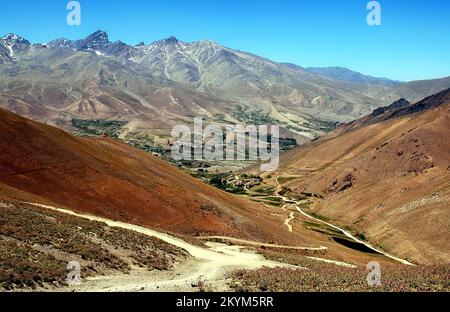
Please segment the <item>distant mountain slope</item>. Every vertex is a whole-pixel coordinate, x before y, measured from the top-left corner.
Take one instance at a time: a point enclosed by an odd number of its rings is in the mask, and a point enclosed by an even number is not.
[[[230,235],[267,241],[282,241],[282,235],[273,229],[278,227],[282,228],[282,219],[269,214],[277,212],[275,208],[271,209],[218,190],[190,176],[164,161],[119,142],[104,138],[90,139],[76,138],[56,128],[29,120],[0,108],[0,197],[57,206],[131,223],[187,234],[203,234]],[[290,236],[291,242],[297,238]]]
[[[188,43],[173,37],[150,44],[138,47],[138,53],[130,60],[151,70],[153,74],[186,84],[201,92],[235,101],[261,109],[275,119],[295,125],[302,119],[293,119],[291,115],[316,117],[334,120],[347,120],[365,113],[369,107],[375,108],[375,100],[369,96],[368,87],[330,80],[308,72],[301,68],[279,63],[248,53],[228,48],[211,41],[203,41]]]
[[[93,52],[78,52],[68,48],[48,48],[33,44],[25,54],[17,55],[16,63],[0,66],[0,87],[1,107],[5,108],[30,118],[67,128],[71,126],[72,118],[91,119],[119,119],[132,124],[139,124],[142,131],[152,131],[152,129],[162,129],[170,135],[170,129],[176,124],[192,122],[193,118],[200,114],[205,117],[236,121],[231,110],[235,104],[200,93],[176,82],[154,76],[147,70],[136,64],[124,64],[115,58],[98,56]]]
[[[244,106],[250,106],[252,110],[261,110],[265,115],[293,126],[299,123],[304,125],[296,132],[308,132],[307,121],[301,118],[293,118],[291,114],[311,119],[320,118],[335,120],[350,120],[352,115],[361,116],[360,111],[367,112],[367,106],[374,108],[375,102],[365,94],[367,88],[363,86],[350,86],[344,83],[328,80],[299,68],[292,67],[277,63],[252,54],[230,49],[211,41],[201,41],[189,43],[181,41],[174,37],[163,39],[147,45],[129,46],[120,42],[110,42],[106,33],[102,31],[98,31],[84,39],[74,41],[59,39],[51,42],[47,45],[52,48],[67,48],[80,52],[90,52],[98,56],[111,56],[124,63],[138,64],[152,75],[181,83],[199,92],[225,100],[237,102]]]
[[[291,151],[281,159],[280,175],[297,177],[284,185],[294,192],[320,194],[323,199],[313,199],[312,212],[331,219],[336,223],[347,225],[373,243],[394,254],[418,263],[450,263],[449,231],[450,223],[450,120],[450,89],[413,104],[402,101],[355,122],[343,126],[323,138],[304,147]]]
[[[270,124],[280,124],[287,134],[294,137],[301,143],[317,137],[334,128],[335,122],[348,122],[368,114],[378,107],[388,104],[401,97],[411,101],[427,96],[439,90],[450,87],[450,81],[427,81],[419,88],[401,85],[392,87],[382,83],[372,84],[332,79],[308,71],[300,66],[275,62],[253,54],[232,49],[211,41],[184,42],[172,37],[151,43],[132,46],[119,41],[110,42],[108,34],[103,31],[98,31],[81,40],[58,39],[45,44],[32,44],[19,36],[11,34],[0,40],[0,92],[18,101],[30,113],[26,116],[67,128],[71,118],[124,118],[132,124],[139,124],[148,133],[152,135],[155,128],[169,131],[174,124],[185,123],[200,115],[211,122],[233,124],[259,121]],[[7,108],[15,110],[14,104],[8,104]],[[16,112],[22,113],[20,106]]]
[[[400,85],[402,82],[393,80],[386,78],[379,78],[366,75],[360,73],[343,67],[310,67],[305,69],[306,71],[337,80],[349,81],[354,83],[367,84],[383,86],[391,87]]]
[[[395,87],[385,92],[379,93],[375,96],[380,98],[383,103],[391,103],[396,100],[400,98],[404,98],[412,102],[416,102],[421,100],[426,97],[437,93],[443,90],[450,88],[450,76],[443,78],[428,80],[424,80],[408,82],[404,84]]]
[[[409,115],[422,112],[439,106],[446,102],[450,102],[450,88],[426,98],[416,103],[412,104],[408,101],[404,99],[399,100],[386,107],[381,107],[377,109],[371,114],[365,117],[361,118],[342,126],[334,132],[349,131],[347,130],[355,128],[385,121],[390,119]]]

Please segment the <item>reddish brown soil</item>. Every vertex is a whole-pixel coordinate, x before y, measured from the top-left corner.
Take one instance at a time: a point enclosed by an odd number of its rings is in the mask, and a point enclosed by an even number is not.
[[[268,241],[295,243],[295,237],[283,234],[282,216],[274,216],[275,208],[268,208],[218,190],[203,183],[182,172],[177,168],[153,156],[135,149],[125,144],[106,138],[78,138],[56,128],[29,120],[0,108],[0,197],[50,204],[136,224],[182,233],[199,234],[230,235]]]
[[[420,263],[450,263],[450,90],[439,98],[442,103],[415,113],[397,116],[371,124],[353,123],[352,127],[344,127],[317,142],[291,152],[282,158],[280,172],[281,176],[293,175],[298,177],[284,184],[295,192],[319,193],[324,199],[315,199],[314,212],[330,218],[333,222],[351,227],[382,248],[398,256]]]

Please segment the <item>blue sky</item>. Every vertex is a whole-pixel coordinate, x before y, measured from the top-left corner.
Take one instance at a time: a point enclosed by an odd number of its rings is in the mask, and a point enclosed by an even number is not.
[[[82,38],[98,29],[108,31],[111,41],[120,40],[133,44],[143,41],[147,43],[173,35],[184,41],[193,41],[207,39],[216,41],[228,47],[250,52],[278,61],[294,63],[303,66],[343,66],[368,74],[406,81],[450,76],[450,0],[379,0],[382,8],[382,26],[369,27],[366,22],[368,0],[279,0],[275,1],[251,0],[79,0],[82,8],[82,26],[70,26],[66,25],[66,5],[70,0],[41,0],[37,1],[1,1],[0,33],[5,34],[11,32],[21,35],[33,42],[45,42],[55,38],[64,37],[72,39]]]

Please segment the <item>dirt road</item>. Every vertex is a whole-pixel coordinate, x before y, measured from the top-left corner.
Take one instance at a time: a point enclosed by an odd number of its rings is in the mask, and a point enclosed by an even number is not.
[[[260,247],[264,247],[278,249],[304,250],[313,251],[323,251],[328,249],[329,248],[323,246],[317,247],[311,247],[293,246],[289,246],[273,244],[263,243],[246,240],[228,237],[218,236],[202,236],[204,237],[199,237],[199,239],[204,239],[208,240],[213,239],[228,241],[234,243],[253,246]]]
[[[158,232],[150,229],[131,224],[111,220],[95,216],[76,213],[72,211],[46,205],[31,203],[27,204],[94,221],[102,222],[112,227],[122,228],[160,239],[170,244],[185,250],[194,258],[187,263],[179,265],[173,271],[152,273],[146,271],[110,276],[101,276],[93,278],[89,278],[79,286],[69,288],[70,291],[93,292],[99,291],[103,292],[114,291],[192,291],[199,280],[205,280],[215,290],[226,290],[227,286],[225,276],[230,272],[237,269],[255,269],[265,267],[285,267],[302,269],[300,267],[269,260],[258,254],[249,251],[239,246],[228,246],[223,244],[207,242],[208,248],[199,247],[167,234]]]
[[[414,266],[414,264],[406,260],[392,255],[386,252],[381,250],[374,247],[368,243],[357,238],[353,235],[347,231],[330,223],[314,217],[308,214],[302,210],[299,206],[302,203],[299,201],[282,196],[280,193],[282,186],[279,182],[279,176],[275,178],[277,185],[276,196],[280,198],[285,202],[290,203],[294,203],[297,211],[301,214],[308,218],[331,227],[343,233],[347,237],[356,242],[364,245],[370,249],[387,257],[394,260],[406,265]]]

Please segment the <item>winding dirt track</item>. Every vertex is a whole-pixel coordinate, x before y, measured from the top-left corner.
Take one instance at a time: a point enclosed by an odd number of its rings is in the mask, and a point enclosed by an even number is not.
[[[274,261],[268,260],[262,256],[246,250],[239,246],[231,246],[215,243],[207,243],[209,248],[199,247],[167,234],[131,224],[120,222],[90,215],[80,214],[67,210],[46,205],[31,203],[26,203],[34,206],[94,221],[102,222],[112,227],[116,227],[134,231],[146,235],[157,238],[170,244],[186,250],[194,259],[178,267],[172,272],[155,273],[141,272],[137,274],[105,276],[90,278],[80,286],[71,289],[77,291],[93,292],[98,291],[104,292],[113,291],[192,291],[194,286],[199,280],[204,279],[216,289],[226,289],[225,275],[235,269],[255,269],[265,267],[284,267],[300,269],[304,268]],[[259,243],[224,237],[228,239],[247,244],[259,244]],[[278,246],[282,248],[294,248],[287,246]]]
[[[333,228],[343,233],[347,237],[356,242],[364,245],[370,249],[387,257],[394,260],[406,265],[414,266],[414,264],[406,260],[392,255],[386,252],[376,248],[366,242],[359,239],[347,231],[330,223],[311,216],[305,212],[298,206],[302,203],[296,200],[290,199],[279,194],[281,190],[282,186],[279,182],[279,177],[277,174],[276,181],[277,185],[276,196],[280,198],[287,203],[291,203],[295,204],[295,207],[297,211],[306,217],[320,223],[324,224]]]
[[[295,219],[295,215],[294,212],[290,212],[288,217],[284,222],[284,223],[288,229],[289,232],[293,232],[293,228],[291,224],[290,223],[291,221]]]

